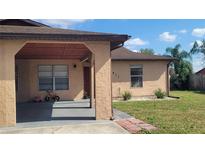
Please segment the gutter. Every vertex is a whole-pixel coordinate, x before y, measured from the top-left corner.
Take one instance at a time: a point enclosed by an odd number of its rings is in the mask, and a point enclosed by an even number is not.
[[[124,46],[124,42],[122,43],[121,43],[114,47],[113,48],[111,44],[111,51],[112,51],[119,48]]]
[[[124,42],[130,39],[132,37],[129,35],[128,34],[126,40],[120,43],[115,44],[115,48],[114,46],[113,48],[111,44],[111,48],[110,46],[111,50],[111,51],[119,48],[124,46]]]
[[[129,38],[128,37],[127,35],[99,35],[93,34],[95,35],[89,34],[61,34],[43,33],[4,33],[0,32],[0,39],[38,39],[42,40],[46,39],[51,40],[53,39],[58,40],[73,40],[78,41],[82,40],[87,41],[111,41],[120,43],[125,41]]]

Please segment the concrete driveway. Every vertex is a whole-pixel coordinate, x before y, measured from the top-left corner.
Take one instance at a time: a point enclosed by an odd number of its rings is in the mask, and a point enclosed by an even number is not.
[[[49,102],[35,103],[31,102],[25,103],[17,103],[17,123],[34,122],[45,121],[49,121],[76,120],[94,120],[95,118],[95,110],[94,108],[90,108],[90,105],[89,100],[80,100],[78,101],[67,101],[53,102],[55,103]]]
[[[87,122],[89,121],[78,121],[78,122],[59,124],[61,123],[56,124],[52,124],[52,123],[46,125],[45,123],[41,122],[35,125],[18,125],[15,127],[0,128],[0,134],[67,134],[65,133],[70,134],[127,134],[128,132],[120,126],[114,122],[113,121],[105,120],[100,121],[96,120],[98,121]]]
[[[25,103],[17,104],[17,125],[14,127],[4,127],[0,128],[0,134],[59,134],[63,133],[76,134],[123,134],[128,132],[120,126],[114,122],[109,120],[95,120],[95,109],[90,107],[89,100],[83,100],[79,101],[64,101],[53,103]]]

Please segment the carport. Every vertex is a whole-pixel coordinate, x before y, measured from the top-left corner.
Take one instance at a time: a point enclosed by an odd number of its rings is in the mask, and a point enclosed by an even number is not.
[[[18,52],[15,56],[15,62],[16,104],[17,123],[42,121],[77,120],[95,120],[95,110],[94,95],[91,91],[91,87],[94,82],[94,71],[92,70],[93,64],[92,65],[93,58],[92,54],[88,48],[82,43],[57,43],[59,42],[51,43],[45,42],[43,43],[39,42],[26,43]],[[48,95],[47,90],[51,90],[60,97],[60,101],[54,101],[45,102],[45,96]],[[86,86],[86,96],[91,99],[84,99],[85,89],[85,84]],[[36,96],[41,101],[35,101]],[[86,73],[84,68],[88,68]]]
[[[16,92],[17,82],[15,72],[15,63],[16,59],[26,60],[31,59],[35,61],[48,64],[50,60],[55,60],[57,61],[62,60],[67,61],[70,59],[74,59],[83,62],[88,58],[90,58],[90,75],[91,73],[90,97],[92,106],[94,105],[96,113],[95,116],[96,119],[112,119],[111,80],[111,62],[110,51],[119,47],[129,38],[128,35],[123,35],[103,33],[88,32],[53,28],[31,21],[22,20],[8,21],[1,21],[0,32],[0,105],[0,126],[14,126],[16,123],[16,112],[19,108],[16,104],[16,98],[19,97]],[[55,108],[61,108],[63,103],[55,104],[43,104],[48,109],[51,105]],[[27,64],[23,64],[23,66],[31,66],[29,71],[37,70],[29,61]],[[70,97],[75,95],[79,99],[83,92],[82,93],[82,87],[78,95],[70,93]],[[83,57],[85,50],[89,50],[90,54]],[[32,79],[28,79],[28,83],[24,86],[34,83]],[[20,96],[25,96],[26,93],[31,94],[30,88],[28,92],[27,90]],[[75,78],[76,84],[78,81],[80,76],[76,76]],[[53,48],[60,48],[60,50],[53,52]],[[65,99],[67,93],[61,93]],[[75,62],[68,65],[70,66],[74,66]],[[76,91],[76,88],[71,89]],[[37,106],[39,104],[32,104]],[[78,54],[82,52],[83,54]],[[83,46],[83,49],[80,47]]]

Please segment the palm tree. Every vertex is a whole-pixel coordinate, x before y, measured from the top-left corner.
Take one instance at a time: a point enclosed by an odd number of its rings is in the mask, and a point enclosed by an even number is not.
[[[170,47],[169,46],[166,50],[166,53],[170,55],[172,57],[176,59],[171,65],[172,69],[174,69],[174,74],[171,74],[171,83],[173,88],[185,89],[188,88],[188,83],[190,74],[192,74],[192,65],[189,60],[191,59],[191,55],[187,52],[186,51],[181,49],[181,45],[179,44],[177,44],[174,48]]]
[[[147,55],[154,55],[154,53],[155,53],[153,49],[149,48],[144,48],[146,49],[140,49],[140,52]]]
[[[202,53],[204,56],[204,60],[205,58],[205,40],[202,40],[201,43],[199,43],[196,41],[195,41],[191,50],[190,51],[191,54]]]
[[[173,57],[179,60],[186,59],[188,58],[189,60],[191,58],[190,54],[186,51],[185,50],[181,50],[181,46],[182,45],[178,44],[173,48],[170,47],[166,48],[166,52],[172,56]]]

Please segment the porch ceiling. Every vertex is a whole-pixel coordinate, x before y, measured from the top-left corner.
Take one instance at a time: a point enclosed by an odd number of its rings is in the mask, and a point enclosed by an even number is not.
[[[16,59],[81,59],[87,56],[90,52],[88,48],[83,44],[62,43],[61,43],[27,43],[16,55]]]

